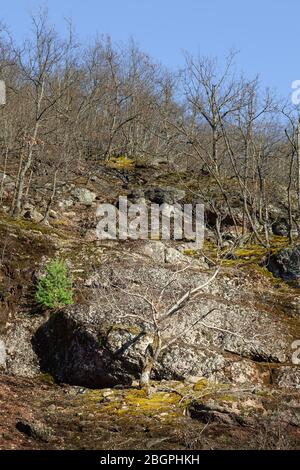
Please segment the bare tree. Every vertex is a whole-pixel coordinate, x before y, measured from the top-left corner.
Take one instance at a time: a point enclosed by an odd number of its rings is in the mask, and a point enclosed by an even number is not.
[[[222,154],[224,150],[220,149],[222,141],[221,122],[231,117],[241,107],[241,93],[243,86],[243,80],[234,78],[233,67],[234,60],[236,53],[232,50],[227,59],[223,71],[220,71],[216,60],[206,57],[202,57],[194,58],[186,53],[186,68],[184,72],[184,86],[186,98],[191,108],[190,112],[198,127],[202,122],[211,130],[210,148],[206,148],[206,156],[209,164],[208,168],[213,167],[216,174],[219,174],[222,163]]]
[[[170,328],[176,320],[176,316],[181,312],[184,314],[185,308],[193,303],[201,293],[205,287],[209,286],[216,279],[221,267],[217,267],[212,275],[204,282],[194,287],[190,287],[188,290],[181,294],[175,289],[174,284],[180,274],[190,269],[190,264],[173,272],[169,277],[165,284],[155,295],[150,293],[144,293],[135,290],[129,287],[123,287],[124,282],[114,272],[113,281],[107,281],[111,278],[109,274],[104,276],[108,285],[109,296],[114,296],[113,291],[116,289],[124,296],[130,299],[135,298],[139,300],[144,308],[139,308],[135,313],[121,314],[124,321],[128,318],[132,318],[140,321],[144,328],[143,336],[147,338],[148,345],[146,348],[140,378],[140,387],[148,389],[151,374],[157,363],[159,356],[181,337],[185,335],[212,313],[216,309],[211,309],[205,312],[201,312],[195,321],[189,322],[187,317],[184,331],[178,331],[170,336]],[[174,289],[174,300],[170,302],[170,290]],[[111,302],[108,297],[106,301]]]
[[[47,12],[42,12],[36,17],[32,17],[33,33],[33,39],[26,41],[22,49],[15,47],[14,52],[24,86],[24,90],[26,90],[28,111],[28,121],[27,130],[24,134],[20,162],[20,170],[16,187],[15,203],[12,209],[12,213],[15,217],[19,216],[21,210],[26,178],[27,174],[33,163],[34,156],[43,144],[43,140],[40,137],[42,125],[47,118],[50,112],[61,98],[62,92],[57,95],[53,95],[52,81],[61,64],[61,61],[68,52],[72,46],[72,36],[70,36],[70,42],[60,41],[53,27],[48,25]]]

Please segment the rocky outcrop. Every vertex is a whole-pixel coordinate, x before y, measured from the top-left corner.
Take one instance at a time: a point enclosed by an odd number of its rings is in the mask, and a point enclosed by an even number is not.
[[[143,344],[143,337],[142,330],[132,325],[119,325],[113,321],[109,322],[101,312],[89,307],[77,306],[54,314],[37,332],[34,339],[34,347],[40,358],[40,364],[42,369],[52,374],[58,381],[95,388],[119,385],[130,385],[133,377],[137,375],[140,368],[139,362],[148,343]]]
[[[26,420],[19,420],[16,425],[16,429],[20,432],[35,440],[41,441],[48,442],[51,440],[51,436],[52,430],[46,426],[42,423],[35,422],[31,422]]]
[[[141,264],[141,259],[136,259],[133,264],[121,262],[111,266],[110,270],[99,271],[94,296],[94,301],[90,306],[78,305],[53,314],[47,322],[41,326],[34,338],[35,349],[39,357],[42,370],[49,372],[59,381],[92,387],[112,386],[120,384],[129,385],[141,372],[146,349],[153,341],[150,315],[142,295],[155,300],[165,285],[161,307],[170,305],[181,294],[191,288],[205,282],[212,275],[195,270],[181,270],[170,284],[172,273],[168,267]],[[218,381],[239,384],[261,384],[271,382],[271,369],[291,362],[291,345],[297,334],[294,325],[290,327],[284,318],[272,313],[241,304],[229,284],[227,294],[224,282],[220,280],[205,288],[197,300],[187,306],[165,325],[163,336],[164,345],[168,345],[161,353],[153,372],[153,379],[184,380],[192,376],[205,377]]]
[[[300,388],[300,365],[293,365],[291,366],[284,366],[273,369],[272,374],[272,383],[276,386],[283,388],[299,390]]]
[[[6,371],[13,375],[24,377],[33,377],[39,374],[40,372],[38,359],[32,347],[32,338],[34,333],[38,326],[44,323],[44,319],[38,317],[32,320],[28,319],[17,320],[11,327],[9,327],[5,337],[6,349]]]
[[[275,277],[280,277],[286,281],[294,281],[300,284],[300,245],[296,245],[298,246],[285,248],[270,257],[267,267],[272,272]]]
[[[172,187],[155,187],[145,190],[145,197],[154,203],[159,204],[174,204],[184,199],[185,195],[185,191]]]
[[[145,242],[140,242],[135,250],[140,254],[146,256],[150,258],[158,263],[177,264],[192,264],[200,266],[204,268],[208,268],[208,266],[205,262],[203,257],[194,259],[184,254],[185,250],[187,252],[192,251],[195,244],[192,242],[184,246],[185,249],[182,250],[180,246],[176,248],[172,246],[169,246],[161,241],[156,241],[153,240]]]
[[[241,414],[234,412],[227,407],[219,405],[215,400],[211,400],[206,404],[204,404],[199,401],[193,401],[189,407],[189,412],[191,417],[200,421],[206,424],[213,423],[225,424],[230,426],[235,425],[240,425],[253,424],[252,420],[243,418]]]
[[[287,220],[283,218],[281,218],[273,223],[272,226],[272,230],[273,234],[279,236],[288,237],[289,235],[290,230],[290,226]]]
[[[28,220],[32,220],[34,222],[38,223],[42,221],[43,219],[43,215],[38,211],[36,207],[35,207],[31,204],[26,204],[24,207],[23,214],[23,218]]]
[[[185,191],[174,187],[152,186],[154,187],[149,187],[145,189],[139,189],[131,191],[128,195],[129,200],[133,202],[139,202],[143,199],[160,205],[165,204],[173,205],[183,200],[186,194]]]
[[[95,200],[96,198],[96,194],[93,192],[85,188],[75,188],[72,192],[72,196],[82,204],[87,206],[91,206]]]

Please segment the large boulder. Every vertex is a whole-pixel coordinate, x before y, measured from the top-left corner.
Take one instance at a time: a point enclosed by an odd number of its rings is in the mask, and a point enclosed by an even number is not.
[[[38,223],[42,221],[44,217],[32,204],[26,204],[23,209],[23,218]]]
[[[154,261],[158,262],[159,263],[165,263],[165,254],[166,248],[164,243],[160,241],[156,240],[152,240],[148,242],[140,242],[136,249],[138,253],[144,256],[148,256],[149,257]]]
[[[82,188],[75,188],[72,192],[72,196],[76,199],[82,204],[87,206],[91,206],[97,197],[96,194],[89,190],[81,187]]]
[[[300,365],[290,365],[288,366],[284,366],[273,369],[272,374],[272,383],[276,386],[283,388],[296,389],[300,389]]]
[[[38,358],[32,347],[32,337],[36,328],[43,323],[43,318],[36,318],[35,320],[25,319],[15,321],[8,330],[5,336],[6,352],[5,356],[6,360],[6,371],[10,374],[17,376],[28,377],[33,377],[40,373]]]
[[[74,204],[74,200],[71,198],[67,199],[63,199],[63,198],[58,202],[58,206],[61,210],[65,211],[71,208]]]
[[[34,339],[34,347],[40,358],[40,364],[42,369],[52,374],[58,381],[95,388],[108,387],[122,384],[130,385],[134,377],[136,377],[141,369],[141,358],[148,344],[141,327],[130,322],[122,323],[105,318],[105,314],[94,307],[76,306],[54,314],[37,332]]]
[[[281,250],[277,253],[271,256],[267,266],[274,276],[279,277],[286,281],[295,281],[299,283],[300,279],[300,245],[297,246],[285,248]]]
[[[208,267],[203,259],[194,259],[184,254],[184,249],[182,252],[179,246],[169,246],[161,241],[155,240],[151,240],[146,242],[140,242],[138,246],[136,247],[136,251],[141,254],[149,257],[153,260],[159,263],[178,264],[191,264],[200,266],[204,267]],[[186,249],[187,253],[189,248],[192,251],[194,244],[190,243]]]
[[[160,205],[163,204],[168,204],[172,205],[184,199],[185,197],[185,191],[172,187],[153,187],[145,190],[144,194],[146,198],[152,202]]]
[[[279,236],[288,237],[290,232],[290,225],[286,219],[282,218],[279,220],[275,221],[272,225],[272,231],[274,235]]]
[[[179,270],[175,277],[169,265],[153,265],[142,262],[139,256],[124,264],[124,258],[98,273],[93,304],[70,307],[52,315],[48,321],[40,327],[34,338],[34,346],[40,360],[41,368],[49,372],[59,381],[91,387],[101,387],[130,384],[139,377],[147,347],[153,342],[150,307],[144,298],[157,300],[164,288],[159,307],[163,312],[188,290],[206,282],[211,276],[212,272],[200,272],[195,266],[190,270]],[[238,384],[263,383],[271,375],[262,368],[263,364],[280,366],[291,362],[291,345],[297,334],[294,324],[286,324],[286,319],[273,312],[261,310],[241,302],[229,282],[217,280],[204,288],[202,293],[195,301],[188,304],[165,324],[163,331],[163,343],[166,347],[162,351],[153,372],[153,379],[187,379],[191,376],[202,376],[222,382],[227,381]]]

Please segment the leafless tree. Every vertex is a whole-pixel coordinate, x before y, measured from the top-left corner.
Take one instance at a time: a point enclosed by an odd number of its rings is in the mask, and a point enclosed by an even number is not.
[[[176,270],[171,274],[162,288],[154,294],[148,290],[146,293],[139,290],[134,289],[129,285],[125,287],[122,278],[118,279],[118,275],[114,273],[113,278],[110,282],[110,275],[101,273],[107,284],[107,302],[110,302],[115,290],[128,299],[137,299],[144,308],[138,308],[136,312],[128,313],[122,312],[122,318],[125,322],[128,317],[137,320],[144,326],[144,335],[147,339],[148,345],[146,348],[140,378],[140,386],[143,388],[148,388],[151,374],[157,363],[159,356],[181,337],[185,335],[212,313],[216,309],[212,309],[200,313],[198,317],[191,322],[186,318],[184,332],[175,327],[175,333],[170,334],[171,327],[177,321],[176,316],[181,312],[184,316],[185,308],[192,304],[203,291],[203,289],[211,284],[216,279],[221,267],[217,267],[212,275],[206,280],[195,287],[191,287],[184,292],[175,285],[179,275],[191,268],[190,264]],[[172,297],[170,301],[170,291],[174,290]],[[116,305],[115,300],[112,304]]]
[[[55,78],[59,72],[59,68],[62,60],[68,53],[73,46],[72,37],[71,33],[68,43],[59,39],[53,27],[48,24],[47,12],[42,12],[36,17],[32,16],[33,35],[33,39],[25,42],[22,48],[14,47],[15,60],[20,71],[20,79],[22,82],[27,101],[27,128],[23,135],[20,160],[20,169],[16,189],[16,193],[12,213],[15,217],[19,216],[21,210],[26,178],[28,172],[32,165],[35,154],[38,154],[40,149],[44,143],[41,137],[43,124],[48,118],[50,113],[57,104],[65,92],[65,88],[54,94],[54,86]]]

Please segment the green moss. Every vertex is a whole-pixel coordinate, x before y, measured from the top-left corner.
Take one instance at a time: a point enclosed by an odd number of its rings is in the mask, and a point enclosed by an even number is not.
[[[266,252],[266,248],[260,245],[250,245],[244,248],[240,248],[235,250],[235,255],[239,258],[245,258],[249,259],[252,258],[258,259],[256,258],[261,258]]]
[[[254,265],[252,267],[255,271],[263,276],[269,280],[273,285],[280,286],[283,288],[287,288],[287,286],[285,282],[281,279],[280,278],[276,278],[267,268],[266,266]]]
[[[157,392],[147,397],[145,390],[132,390],[126,394],[126,404],[130,407],[136,407],[143,412],[160,411],[167,411],[171,407],[179,402],[181,398],[177,393],[173,393]]]
[[[49,227],[42,225],[30,220],[27,220],[20,218],[15,219],[6,214],[4,216],[2,213],[0,223],[2,223],[6,225],[24,230],[33,231],[39,232],[44,234],[48,234],[52,233],[52,231]]]
[[[195,392],[196,391],[201,391],[208,388],[209,384],[208,380],[206,378],[202,378],[195,384],[193,388]]]
[[[59,227],[68,227],[69,225],[69,221],[65,219],[57,219],[52,222],[52,225]]]
[[[135,160],[133,159],[123,155],[124,156],[113,157],[108,161],[106,165],[111,168],[123,170],[122,169],[130,170],[134,170],[135,166]]]
[[[49,373],[42,373],[44,374],[40,374],[40,376],[39,376],[42,382],[46,383],[47,384],[52,385],[56,383],[56,382],[53,376]]]
[[[20,233],[24,232],[31,232],[43,235],[55,236],[58,240],[65,240],[69,238],[66,234],[61,231],[57,230],[52,227],[49,227],[33,221],[20,218],[15,219],[7,214],[0,214],[0,228],[5,229],[15,230]]]
[[[270,249],[260,244],[246,244],[242,247],[232,248],[232,257],[228,259],[226,257],[228,254],[228,247],[220,250],[214,242],[206,240],[204,244],[203,251],[204,255],[216,262],[222,262],[222,266],[227,267],[238,267],[246,265],[258,265],[269,256],[275,254],[283,248],[289,245],[289,240],[285,237],[279,237],[275,236],[270,238]]]
[[[218,398],[219,400],[229,402],[238,402],[240,401],[238,397],[239,396],[226,394],[224,395],[219,395]]]
[[[127,390],[119,390],[109,389],[98,391],[88,391],[85,395],[83,399],[89,410],[90,411],[103,414],[116,414],[120,416],[134,417],[149,416],[155,416],[165,412],[166,414],[177,412],[182,414],[182,408],[185,404],[180,405],[181,396],[177,393],[157,391],[148,396],[145,390],[136,389],[132,388]]]
[[[274,391],[272,390],[258,390],[256,393],[257,396],[265,398],[274,398]]]
[[[182,252],[187,256],[195,258],[199,257],[199,251],[192,249],[187,249]]]
[[[210,382],[207,378],[202,378],[196,385],[174,381],[164,383],[165,389],[160,389],[163,383],[151,381],[151,386],[149,394],[143,389],[132,388],[123,390],[116,389],[90,390],[77,398],[79,406],[84,409],[84,412],[90,413],[104,420],[108,416],[129,427],[135,427],[137,422],[145,424],[154,419],[156,423],[161,423],[172,426],[179,426],[190,403],[195,400],[200,401],[204,403],[211,398],[222,401],[233,402],[237,400],[238,395],[231,394],[231,388],[229,384]]]

